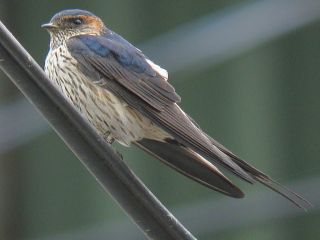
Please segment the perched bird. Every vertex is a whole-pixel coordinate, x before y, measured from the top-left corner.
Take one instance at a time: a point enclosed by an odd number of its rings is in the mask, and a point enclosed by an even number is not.
[[[279,193],[298,206],[304,208],[308,207],[308,202],[292,191],[282,186],[260,171],[248,164],[201,130],[194,120],[185,113],[178,105],[181,99],[173,87],[168,81],[168,75],[167,71],[154,63],[137,48],[120,36],[106,27],[102,20],[90,12],[83,10],[64,10],[54,15],[50,22],[41,26],[50,32],[50,49],[45,62],[45,71],[49,78],[63,94],[88,121],[94,126],[97,131],[107,142],[111,143],[115,140],[125,146],[136,145],[162,161],[179,172],[212,189],[235,198],[240,198],[244,196],[243,192],[230,181],[217,167],[222,167],[249,183],[259,182]]]

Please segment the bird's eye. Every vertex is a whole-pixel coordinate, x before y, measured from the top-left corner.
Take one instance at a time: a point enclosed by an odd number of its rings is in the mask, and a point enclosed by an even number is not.
[[[73,20],[73,24],[78,25],[80,25],[84,22],[80,19],[78,18]]]

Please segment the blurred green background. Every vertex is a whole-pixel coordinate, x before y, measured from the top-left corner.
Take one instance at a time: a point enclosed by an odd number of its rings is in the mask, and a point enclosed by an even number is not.
[[[320,144],[320,2],[316,0],[297,1],[283,0],[275,1],[173,0],[157,1],[146,0],[36,1],[0,0],[0,18],[42,66],[48,49],[49,35],[39,27],[49,20],[56,11],[68,8],[80,8],[89,10],[102,18],[108,26],[142,49],[149,57],[169,71],[169,79],[183,99],[181,105],[208,133],[236,153],[279,181],[293,188],[315,204],[314,208],[307,212],[297,209],[285,200],[258,184],[252,186],[232,178],[248,194],[244,200],[230,199],[203,187],[178,174],[137,149],[115,146],[123,155],[125,160],[152,191],[198,239],[228,240],[233,239],[317,239],[320,234],[320,214],[319,210],[320,198]],[[132,222],[103,190],[41,117],[5,76],[0,75],[0,239],[21,240],[39,239],[50,240],[79,239],[144,239],[142,235]]]

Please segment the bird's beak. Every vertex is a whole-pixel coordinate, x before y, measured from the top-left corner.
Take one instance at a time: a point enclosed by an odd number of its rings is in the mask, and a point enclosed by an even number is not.
[[[52,23],[45,23],[47,24],[42,24],[41,27],[49,31],[53,30],[58,28],[58,26]]]

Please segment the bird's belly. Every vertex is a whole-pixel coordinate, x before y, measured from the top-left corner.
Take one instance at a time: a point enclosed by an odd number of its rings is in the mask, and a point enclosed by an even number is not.
[[[78,71],[75,66],[68,64],[68,66],[64,66],[60,62],[59,66],[55,66],[55,71],[49,71],[48,63],[46,63],[46,67],[45,69],[50,79],[55,85],[80,113],[86,119],[94,126],[98,133],[108,141],[114,139],[124,145],[129,146],[131,142],[139,140],[143,138],[145,134],[145,125],[151,124],[145,119],[139,118],[127,105],[107,90],[101,87],[95,85],[84,75]]]
[[[68,97],[74,105],[85,118],[97,129],[98,133],[108,141],[115,139],[124,145],[128,146],[132,142],[143,138],[144,134],[144,129],[135,117],[135,116],[128,111],[126,105],[111,93],[104,89],[100,89],[94,86],[89,87],[82,82],[75,93],[79,97]],[[94,91],[93,88],[97,88]],[[67,90],[63,91],[67,93]]]

